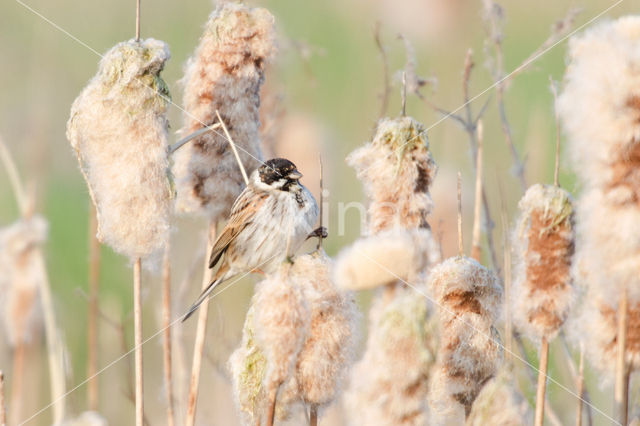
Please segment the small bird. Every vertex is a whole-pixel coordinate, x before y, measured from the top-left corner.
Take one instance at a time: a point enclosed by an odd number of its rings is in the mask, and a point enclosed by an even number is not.
[[[188,319],[208,297],[218,284],[236,275],[252,271],[268,273],[272,271],[287,258],[296,252],[310,234],[318,216],[318,205],[310,191],[299,182],[302,175],[291,161],[281,158],[276,158],[267,161],[251,174],[248,185],[234,202],[228,222],[213,246],[208,267],[212,268],[221,263],[211,282],[203,291],[182,320]]]

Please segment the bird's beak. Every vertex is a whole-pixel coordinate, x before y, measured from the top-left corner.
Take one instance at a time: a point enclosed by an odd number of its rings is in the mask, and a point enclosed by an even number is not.
[[[299,179],[304,176],[298,171],[296,169],[288,174],[287,178],[293,180],[299,180]]]

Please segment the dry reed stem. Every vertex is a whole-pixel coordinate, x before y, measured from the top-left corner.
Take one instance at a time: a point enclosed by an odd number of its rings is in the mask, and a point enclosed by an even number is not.
[[[168,150],[169,154],[173,154],[179,149],[187,143],[200,136],[210,131],[214,131],[216,129],[221,127],[221,123],[216,123],[209,126],[207,126],[195,131],[181,139],[175,143],[169,146]]]
[[[135,39],[137,43],[140,39],[140,6],[141,0],[136,0],[136,24]]]
[[[483,128],[482,121],[479,121],[477,127],[478,141],[476,161],[476,174],[475,189],[474,212],[474,216],[472,232],[472,238],[471,257],[480,263],[481,259],[481,217],[483,182]]]
[[[198,320],[194,348],[190,382],[187,406],[187,412],[185,422],[185,426],[193,426],[195,423],[195,418],[199,387],[199,383],[202,360],[207,327],[208,313],[209,304],[205,302],[199,308]],[[211,252],[216,236],[216,223],[211,222],[209,226],[208,233],[206,253],[204,257],[204,270],[202,284],[203,290],[210,284],[213,272],[209,267],[209,258],[208,254]]]
[[[240,169],[245,185],[249,185],[249,180],[246,171],[242,162],[240,158],[235,144],[227,128],[227,127],[222,119],[218,110],[216,110],[216,114],[219,121],[222,127],[228,141],[231,147],[236,160]]]
[[[0,426],[5,426],[7,425],[6,418],[5,395],[4,388],[4,374],[2,370],[0,370]]]
[[[274,392],[273,391],[269,397],[269,402],[267,414],[267,421],[266,425],[269,426],[273,426],[274,424],[276,409],[277,398],[278,388],[276,388]]]
[[[167,401],[167,426],[174,426],[173,388],[172,375],[171,333],[171,280],[170,257],[170,243],[167,241],[163,261],[163,309],[162,313],[164,334],[163,335],[163,353],[164,375],[164,383]]]
[[[554,186],[559,187],[559,172],[560,150],[560,125],[559,114],[556,104],[557,106],[558,91],[556,82],[549,76],[551,90],[553,95],[554,103],[554,110],[556,129],[555,135],[556,137],[555,160],[554,177]]]
[[[7,174],[14,193],[14,196],[18,205],[20,212],[27,212],[27,198],[14,161],[1,136],[0,138],[0,159],[1,159]]]
[[[457,177],[457,216],[458,238],[458,252],[459,256],[463,256],[464,249],[463,248],[462,220],[462,210],[461,179],[461,174],[462,173],[458,172]]]
[[[549,344],[546,338],[543,335],[541,342],[540,362],[538,372],[538,379],[536,397],[536,404],[534,426],[543,426],[545,399],[546,383],[548,367],[548,360]]]
[[[618,420],[624,426],[626,426],[628,421],[628,413],[629,369],[626,360],[626,353],[627,345],[629,316],[628,303],[628,293],[625,289],[621,294],[618,312],[617,352],[616,363],[615,388],[614,397]]]
[[[506,341],[505,348],[505,357],[507,362],[510,363],[513,361],[513,324],[510,299],[511,300],[512,277],[511,272],[511,248],[509,236],[509,228],[506,208],[502,198],[501,200],[501,217],[503,232],[503,245],[504,267],[504,295],[506,303],[504,304],[505,312],[505,337]]]
[[[14,349],[11,375],[12,379],[10,408],[11,406],[10,419],[10,425],[19,425],[22,413],[22,400],[23,394],[22,390],[23,384],[24,366],[25,348],[25,344],[22,340],[18,340]]]
[[[584,393],[584,351],[581,343],[580,354],[579,369],[576,386],[577,390],[577,395],[579,396],[576,411],[576,426],[582,426],[583,407]]]
[[[318,424],[318,414],[317,405],[313,404],[310,407],[309,422],[309,426],[317,426]]]
[[[380,53],[382,61],[383,69],[383,76],[384,90],[382,94],[381,107],[379,115],[379,119],[382,119],[386,114],[388,106],[389,93],[391,92],[389,73],[389,66],[388,61],[387,52],[383,43],[382,42],[380,31],[381,27],[380,21],[377,21],[374,27],[374,37],[376,45]]]
[[[144,426],[143,377],[143,364],[142,341],[142,312],[141,289],[141,259],[138,257],[134,263],[133,270],[134,326],[135,365],[135,412],[136,426]]]
[[[88,396],[88,408],[92,411],[98,411],[99,399],[99,381],[97,376],[98,366],[98,347],[99,337],[98,326],[99,292],[100,256],[100,244],[96,236],[98,227],[97,212],[94,204],[90,201],[89,224],[89,299],[88,324],[88,336],[87,343],[88,347],[87,376],[94,378],[89,381],[87,388]]]

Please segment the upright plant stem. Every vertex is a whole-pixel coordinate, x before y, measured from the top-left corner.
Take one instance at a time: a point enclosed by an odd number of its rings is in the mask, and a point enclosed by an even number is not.
[[[476,174],[475,189],[474,212],[474,216],[472,232],[472,240],[471,257],[480,263],[481,259],[481,217],[483,185],[483,130],[482,121],[478,121],[478,141],[476,161]]]
[[[186,426],[193,426],[195,423],[195,418],[199,387],[199,382],[207,325],[209,304],[204,302],[199,309],[198,319],[194,349],[188,400],[187,413],[185,423]],[[202,284],[203,291],[209,285],[212,277],[212,271],[209,267],[209,255],[216,237],[216,224],[212,222],[209,226],[207,242],[206,254],[204,258],[204,270]]]
[[[618,310],[618,325],[617,348],[616,371],[615,391],[614,396],[618,420],[624,426],[628,424],[628,402],[629,380],[629,370],[626,361],[626,355],[628,319],[628,297],[626,289],[621,295]]]
[[[167,426],[174,426],[173,388],[172,377],[171,331],[171,281],[170,258],[170,245],[167,241],[163,261],[163,319],[164,339],[163,344],[164,366],[164,375],[167,403]]]
[[[461,190],[462,192],[461,185],[462,185],[461,180],[461,174],[462,173],[458,172],[457,179],[457,215],[458,237],[458,255],[463,256],[464,251],[463,244],[462,221],[462,197]]]
[[[541,348],[539,370],[537,387],[534,426],[542,426],[544,417],[545,396],[548,361],[548,356],[549,348],[547,339],[544,336],[542,339]]]
[[[0,370],[0,426],[5,426],[7,425],[6,414],[5,397],[4,386],[4,374],[2,370]]]
[[[311,404],[310,409],[310,420],[309,425],[312,426],[317,426],[318,422],[318,408],[316,404]]]
[[[136,0],[136,28],[135,39],[137,43],[140,39],[140,6],[141,0]]]
[[[275,418],[275,414],[277,399],[278,389],[276,389],[269,397],[267,415],[267,422],[266,426],[273,426],[274,424]]]
[[[576,412],[576,426],[582,426],[583,407],[584,391],[584,350],[581,346],[580,352],[579,369],[577,381],[576,385],[577,393],[579,397]]]
[[[11,411],[10,413],[11,419],[10,425],[15,425],[19,424],[20,419],[22,412],[23,391],[22,390],[24,370],[25,344],[21,341],[17,341],[13,355],[12,374],[11,399],[10,403]]]
[[[501,215],[503,231],[503,245],[504,267],[504,286],[505,308],[505,329],[506,349],[505,357],[508,363],[513,361],[513,326],[511,308],[511,283],[512,279],[511,272],[511,247],[509,237],[508,221],[506,209],[503,202],[501,207],[502,207]]]
[[[139,258],[135,261],[133,270],[134,278],[134,325],[135,365],[135,376],[136,380],[135,389],[135,411],[136,426],[143,426],[144,422],[143,380],[143,363],[142,340],[142,314],[141,291],[141,259]]]
[[[97,238],[97,231],[98,225],[96,208],[90,201],[89,224],[89,301],[88,324],[88,354],[87,377],[94,377],[89,382],[87,387],[88,395],[88,404],[89,410],[98,411],[99,397],[99,381],[96,375],[98,368],[98,348],[99,336],[98,327],[99,305],[99,284],[100,262],[100,244]]]

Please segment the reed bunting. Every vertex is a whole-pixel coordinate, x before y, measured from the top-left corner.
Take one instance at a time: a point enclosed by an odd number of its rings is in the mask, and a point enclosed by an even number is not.
[[[291,161],[281,158],[275,158],[267,161],[251,174],[248,185],[234,202],[229,220],[214,245],[210,257],[209,268],[220,265],[211,282],[204,290],[186,314],[183,321],[189,318],[208,297],[216,286],[235,275],[252,271],[272,272],[289,256],[295,253],[310,234],[318,216],[318,206],[311,192],[298,181],[302,176]]]

